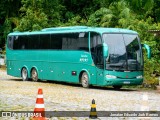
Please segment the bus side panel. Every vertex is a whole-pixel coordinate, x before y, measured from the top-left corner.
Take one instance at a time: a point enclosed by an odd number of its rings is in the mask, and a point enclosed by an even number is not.
[[[21,71],[20,66],[21,62],[16,58],[19,58],[18,54],[19,55],[17,52],[13,52],[12,50],[8,50],[7,48],[7,59],[6,57],[7,61],[7,74],[10,75],[17,77],[21,77]]]
[[[39,51],[29,51],[17,50],[11,51],[13,50],[6,50],[8,51],[7,54],[7,74],[10,75],[18,77],[21,77],[21,71],[24,66],[26,66],[27,67],[29,71],[27,72],[31,73],[31,70],[34,66],[37,70],[39,79],[43,79],[43,74],[45,73],[42,73],[44,68],[45,68],[46,63],[48,56],[47,57],[47,52]],[[31,77],[30,75],[29,73],[29,77]],[[43,57],[43,58],[41,57],[42,55]]]
[[[21,77],[20,73],[20,69],[19,71],[17,66],[15,66],[17,62],[12,60],[7,60],[7,74],[13,76],[17,77]]]
[[[53,63],[49,62],[51,63],[47,63],[51,66],[47,69],[49,70],[45,79],[50,80],[58,81],[62,81],[74,83],[79,83],[79,76],[81,72],[85,69],[87,70],[91,77],[90,78],[90,84],[96,84],[96,80],[95,67],[87,65],[88,64],[83,64],[83,66],[82,68],[82,64],[74,63],[63,63],[51,62]]]
[[[84,69],[87,69],[92,76],[91,81],[92,84],[96,84],[96,79],[95,66],[92,66],[92,60],[90,54],[90,53],[82,51],[58,51],[60,52],[55,51],[51,51],[50,53],[49,51],[49,64],[48,71],[49,71],[48,75],[49,75],[48,77],[46,76],[49,80],[54,80],[65,81],[70,82],[79,83],[79,76],[80,72]]]
[[[86,69],[90,75],[91,76],[90,80],[90,84],[97,84],[96,77],[96,69],[93,63],[91,56],[89,52],[81,51],[71,51],[43,50],[44,51],[40,50],[35,51],[33,50],[17,50],[11,51],[13,50],[8,50],[7,59],[7,73],[10,75],[18,77],[21,77],[21,71],[22,67],[26,66],[27,67],[29,71],[27,72],[31,73],[31,70],[34,66],[37,70],[38,74],[38,78],[42,80],[51,80],[64,81],[68,82],[79,83],[79,74],[83,71],[81,70]],[[29,75],[29,79],[31,76],[32,75]]]

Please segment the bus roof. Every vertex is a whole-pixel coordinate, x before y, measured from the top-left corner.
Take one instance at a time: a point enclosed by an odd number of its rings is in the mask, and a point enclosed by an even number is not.
[[[90,31],[95,32],[97,32],[101,34],[104,33],[121,33],[134,34],[138,34],[137,32],[132,30],[119,28],[111,28],[95,27],[79,26],[72,26],[70,27],[57,27],[49,28],[45,28],[40,31],[24,32],[18,32],[18,31],[10,33],[9,35],[26,35],[39,34],[43,34],[58,33],[68,33],[83,32],[90,32],[88,31],[92,32]]]

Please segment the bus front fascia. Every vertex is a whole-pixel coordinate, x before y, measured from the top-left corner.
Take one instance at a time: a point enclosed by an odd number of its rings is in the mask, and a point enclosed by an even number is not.
[[[143,71],[123,71],[125,72],[117,71],[106,71],[106,60],[109,56],[109,48],[107,44],[105,43],[103,43],[103,52],[104,62],[103,60],[104,64],[104,78],[105,82],[104,84],[108,86],[109,85],[115,86],[128,85],[141,85],[143,81]],[[148,58],[152,57],[150,55],[150,47],[146,45],[145,47],[147,48],[148,56]],[[130,77],[129,79],[128,76],[134,76],[134,78]],[[120,78],[116,77],[119,76],[120,76]]]

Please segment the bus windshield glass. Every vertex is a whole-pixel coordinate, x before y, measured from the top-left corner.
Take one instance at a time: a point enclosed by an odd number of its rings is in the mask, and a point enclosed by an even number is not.
[[[132,34],[103,34],[103,38],[104,42],[108,45],[109,49],[109,55],[106,59],[106,69],[110,70],[127,71],[133,71],[142,70],[143,68],[143,61],[142,57],[140,41],[138,35]]]

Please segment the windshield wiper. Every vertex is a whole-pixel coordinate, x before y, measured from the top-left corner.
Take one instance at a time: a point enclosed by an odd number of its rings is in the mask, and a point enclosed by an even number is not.
[[[127,63],[126,59],[125,62],[124,60],[122,64],[118,70],[122,70],[120,69],[123,68],[125,64],[126,62]],[[128,64],[126,64],[126,65],[127,65]]]

